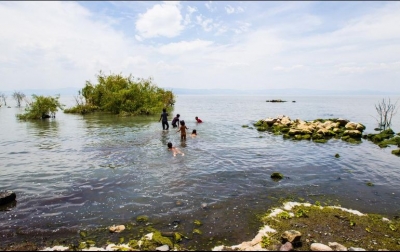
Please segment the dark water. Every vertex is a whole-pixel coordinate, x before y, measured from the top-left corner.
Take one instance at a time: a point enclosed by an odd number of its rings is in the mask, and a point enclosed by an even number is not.
[[[313,120],[319,118],[343,118],[362,123],[367,127],[364,133],[372,133],[377,124],[375,106],[384,97],[372,96],[267,97],[263,96],[182,96],[177,97],[174,114],[180,113],[190,130],[197,129],[198,137],[181,143],[179,134],[170,126],[169,132],[163,132],[157,117],[118,117],[113,115],[95,114],[83,116],[58,113],[56,119],[26,122],[20,122],[15,117],[15,113],[22,113],[24,109],[0,107],[0,190],[14,190],[17,194],[17,205],[9,211],[0,211],[0,233],[4,243],[26,239],[16,234],[18,229],[29,235],[29,230],[41,230],[56,233],[60,230],[74,230],[95,228],[128,222],[143,214],[165,225],[173,220],[190,221],[201,218],[206,237],[229,235],[228,241],[238,244],[243,239],[254,236],[257,227],[249,227],[248,223],[255,213],[267,210],[278,198],[292,196],[310,201],[328,199],[344,207],[391,216],[400,214],[400,158],[391,154],[392,147],[383,149],[365,140],[360,144],[351,144],[334,139],[325,144],[318,144],[313,142],[285,140],[280,136],[243,127],[263,118],[286,114],[292,119]],[[173,157],[165,145],[170,141],[186,154]],[[278,171],[289,177],[279,182],[271,181],[270,173]],[[394,115],[392,128],[396,132],[400,132],[400,115]],[[62,102],[69,107],[75,104],[72,97],[61,97]],[[268,103],[264,100],[277,98],[290,101],[285,103]],[[195,123],[194,116],[198,116],[205,122],[201,124]],[[372,182],[374,187],[367,186],[366,182]],[[391,97],[392,102],[400,97]],[[341,158],[333,157],[338,152]],[[206,202],[207,210],[201,207]]]

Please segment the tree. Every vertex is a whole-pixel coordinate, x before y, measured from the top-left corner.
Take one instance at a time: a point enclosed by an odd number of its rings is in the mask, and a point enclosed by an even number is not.
[[[382,99],[382,101],[376,105],[375,106],[377,112],[379,116],[379,120],[377,120],[379,124],[379,129],[384,130],[388,128],[390,128],[393,115],[397,114],[397,107],[396,109],[397,102],[393,104],[391,102],[389,97],[388,100]]]
[[[62,105],[59,101],[59,96],[54,97],[48,96],[49,97],[33,95],[32,94],[33,100],[32,102],[28,102],[28,107],[25,109],[26,113],[24,114],[17,114],[17,118],[25,120],[28,119],[43,119],[53,117],[54,119],[55,115],[55,114],[58,110],[58,108],[63,109],[64,105]]]
[[[12,96],[13,96],[13,97],[17,102],[17,106],[20,107],[21,105],[21,101],[25,98],[25,94],[24,94],[21,92],[19,92],[15,91]]]
[[[5,106],[7,106],[6,101],[7,96],[3,93],[0,93],[0,99],[2,99],[4,103]]]
[[[97,84],[93,84],[87,80],[85,86],[80,93],[79,91],[79,96],[75,98],[77,105],[72,108],[64,110],[65,113],[79,113],[83,114],[95,111],[100,111],[109,112],[117,114],[138,115],[153,115],[159,113],[164,107],[169,111],[174,104],[175,100],[174,94],[170,91],[157,87],[153,82],[152,78],[146,79],[136,79],[131,75],[125,77],[120,74],[114,74],[106,75],[101,72],[97,76]],[[85,103],[82,103],[84,97]]]

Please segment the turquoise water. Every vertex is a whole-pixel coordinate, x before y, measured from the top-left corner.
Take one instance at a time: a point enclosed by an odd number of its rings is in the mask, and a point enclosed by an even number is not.
[[[19,108],[0,108],[0,190],[14,190],[17,194],[17,204],[9,211],[0,211],[0,233],[6,243],[27,238],[16,235],[17,228],[29,234],[30,230],[53,231],[68,229],[75,230],[107,226],[126,222],[144,214],[164,225],[178,219],[182,222],[182,228],[190,229],[183,224],[195,218],[203,220],[205,236],[229,236],[229,241],[239,243],[244,237],[253,236],[254,227],[248,227],[248,221],[256,212],[265,211],[281,197],[296,196],[312,202],[326,198],[344,207],[391,216],[400,214],[400,158],[391,154],[392,147],[383,149],[365,140],[360,144],[352,144],[333,139],[324,145],[312,142],[285,140],[280,136],[243,127],[263,118],[285,115],[292,119],[313,120],[319,118],[342,118],[362,123],[367,127],[364,133],[373,133],[377,123],[375,105],[385,97],[375,96],[301,96],[297,97],[235,96],[198,96],[182,95],[178,96],[173,114],[179,113],[189,129],[197,129],[198,137],[181,142],[179,133],[170,125],[170,131],[163,131],[157,117],[122,117],[102,114],[74,115],[58,112],[55,119],[28,122],[18,121],[14,114],[24,112]],[[170,141],[186,154],[173,157],[166,145]],[[275,171],[282,173],[287,177],[279,182],[271,181],[270,174]],[[393,130],[400,133],[400,114],[393,117]],[[69,107],[74,105],[74,97],[61,97],[61,101]],[[281,99],[289,101],[285,103],[266,103],[271,99]],[[195,115],[203,120],[202,125],[195,122]],[[366,182],[373,182],[373,187],[366,186]],[[394,102],[400,97],[390,97]],[[333,157],[337,152],[341,158]]]

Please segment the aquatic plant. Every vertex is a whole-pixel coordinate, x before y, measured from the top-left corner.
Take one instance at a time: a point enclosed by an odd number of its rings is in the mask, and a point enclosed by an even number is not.
[[[28,103],[28,107],[25,109],[26,113],[22,114],[18,114],[16,115],[18,119],[24,119],[22,120],[31,119],[42,119],[52,117],[54,117],[56,112],[58,111],[58,108],[63,109],[64,105],[62,105],[59,101],[59,96],[54,97],[48,96],[47,97],[43,96],[38,96],[34,94],[31,96],[33,97],[33,101]]]
[[[379,125],[379,129],[384,130],[390,128],[393,115],[397,114],[397,102],[393,104],[390,99],[389,97],[386,101],[386,99],[381,99],[383,100],[376,105],[375,106],[376,110],[379,116],[379,120],[377,119]]]
[[[64,111],[66,113],[79,113],[83,114],[96,111],[110,112],[115,114],[132,115],[153,115],[159,113],[164,108],[170,111],[175,102],[175,97],[172,92],[156,86],[151,77],[147,79],[139,78],[135,80],[132,75],[126,76],[119,74],[114,74],[106,75],[100,71],[96,78],[98,83],[94,84],[87,80],[85,85],[75,98],[77,105]]]
[[[21,101],[26,97],[24,93],[17,91],[19,92],[15,91],[14,92],[12,96],[17,102],[17,106],[20,107],[21,105]]]

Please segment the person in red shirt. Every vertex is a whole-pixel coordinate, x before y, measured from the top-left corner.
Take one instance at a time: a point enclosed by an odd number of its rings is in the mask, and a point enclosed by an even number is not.
[[[196,116],[195,118],[197,122],[198,123],[202,123],[202,120]]]

